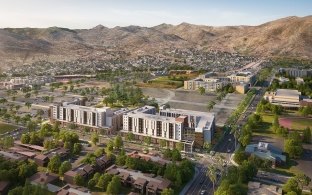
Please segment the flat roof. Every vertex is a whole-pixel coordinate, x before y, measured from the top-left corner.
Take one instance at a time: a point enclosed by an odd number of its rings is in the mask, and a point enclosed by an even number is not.
[[[277,89],[276,92],[275,96],[281,96],[296,97],[296,98],[299,97],[301,94],[302,93],[297,90],[285,89]]]
[[[18,140],[13,142],[15,143],[15,144],[29,148],[34,149],[40,151],[45,151],[46,149],[44,147],[36,145],[26,144],[20,143],[22,142]]]

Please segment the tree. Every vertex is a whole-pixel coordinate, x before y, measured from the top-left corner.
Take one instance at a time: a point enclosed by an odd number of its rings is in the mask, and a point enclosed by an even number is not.
[[[286,183],[285,185],[284,183],[283,190],[283,191],[288,192],[295,192],[295,193],[300,195],[302,192],[302,191],[299,186],[299,184],[295,178],[290,178]]]
[[[80,175],[78,174],[74,176],[74,180],[73,178],[75,184],[79,186],[83,186],[85,181],[84,182],[84,178]]]
[[[0,140],[0,142],[3,148],[7,148],[6,149],[14,146],[14,141],[13,137],[9,136],[5,136],[7,137],[2,138],[2,140]]]
[[[22,134],[21,139],[21,143],[26,144],[28,144],[30,141],[30,137],[29,133],[25,133],[27,134]]]
[[[181,159],[181,155],[178,149],[173,149],[172,151],[172,155],[171,156],[173,161],[180,161]]]
[[[108,190],[107,189],[107,187],[109,183],[112,179],[112,175],[111,175],[107,173],[106,173],[102,175],[101,175],[98,181],[97,186],[103,190],[104,191]]]
[[[117,176],[113,176],[112,181],[108,184],[106,192],[108,193],[106,194],[113,194],[111,195],[119,194],[121,186],[120,178]]]
[[[296,175],[295,178],[298,183],[299,186],[302,191],[304,186],[308,186],[311,181],[311,178],[302,173],[300,173]]]
[[[176,143],[176,149],[180,151],[182,151],[184,148],[184,144],[180,142]]]
[[[204,95],[205,93],[205,88],[201,86],[201,87],[198,88],[198,93],[199,91],[200,95]]]
[[[165,188],[161,193],[161,195],[174,195],[174,190],[170,188]]]
[[[31,97],[31,93],[27,93],[23,96],[27,99]]]
[[[213,107],[216,103],[215,102],[211,100],[212,101],[209,101],[207,105],[207,109],[210,111],[212,108],[213,110]]]
[[[30,102],[26,102],[25,105],[29,110],[32,105],[32,103]]]
[[[95,146],[99,141],[99,137],[97,133],[93,133],[91,136],[91,141]]]
[[[126,139],[131,142],[132,141],[136,138],[135,137],[133,133],[131,132],[127,134]]]
[[[280,126],[279,122],[278,117],[277,115],[274,115],[273,124],[273,128],[274,132],[277,132],[277,130]]]
[[[298,132],[291,132],[285,142],[284,147],[285,152],[287,152],[288,153],[290,158],[298,158],[302,155],[303,151],[303,147],[302,145],[301,138]]]
[[[59,168],[59,172],[58,172],[60,176],[63,176],[65,172],[69,171],[72,167],[71,163],[69,161],[65,161],[63,162],[62,162],[61,166]]]
[[[217,169],[213,166],[209,166],[206,174],[210,179],[213,185],[213,192],[215,191],[214,186],[217,179]]]
[[[311,143],[311,129],[308,127],[304,129],[303,136],[303,142],[306,143]]]
[[[95,187],[97,183],[95,179],[90,179],[88,182],[88,186],[87,184],[88,189],[93,190]]]
[[[238,150],[236,152],[235,150],[234,156],[233,158],[236,163],[241,164],[242,164],[244,160],[247,160],[247,156],[245,152],[246,151]]]
[[[111,140],[110,139],[106,146],[105,151],[106,154],[111,153],[113,152],[114,148],[114,142]]]
[[[120,135],[118,135],[115,137],[114,144],[115,148],[117,149],[121,149],[123,147],[123,143],[122,139]]]
[[[34,131],[36,129],[37,125],[37,123],[31,120],[29,121],[28,121],[26,126],[29,132],[30,131]]]
[[[166,140],[161,139],[159,143],[160,147],[162,148],[166,147],[167,143]]]
[[[4,98],[0,98],[0,104],[4,104],[7,103],[7,99]]]
[[[73,150],[73,154],[79,155],[82,150],[82,145],[79,143],[74,143]]]
[[[235,149],[237,146],[237,141],[240,135],[240,130],[237,125],[234,125],[231,130],[231,133],[233,133],[235,140]]]
[[[146,136],[145,138],[144,136],[144,141],[146,145],[150,145],[151,143],[151,137],[150,136]]]
[[[29,144],[36,145],[41,145],[43,141],[41,137],[35,132],[31,132],[30,135],[30,137]]]
[[[57,154],[51,158],[48,164],[48,167],[47,167],[50,171],[54,173],[58,173],[59,171],[59,169],[61,165],[61,160],[59,155]]]

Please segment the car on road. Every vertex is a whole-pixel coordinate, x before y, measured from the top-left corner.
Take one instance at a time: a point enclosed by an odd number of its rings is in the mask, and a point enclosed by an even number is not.
[[[206,190],[201,190],[200,195],[206,195],[206,193],[207,195]]]
[[[210,155],[214,156],[216,152],[214,151],[210,151]]]

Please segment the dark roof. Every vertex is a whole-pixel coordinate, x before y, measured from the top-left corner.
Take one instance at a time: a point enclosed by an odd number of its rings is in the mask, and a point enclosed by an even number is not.
[[[72,192],[73,190],[78,191],[77,193],[81,192],[82,193],[89,193],[90,195],[90,190],[84,187],[77,186],[68,184],[66,185],[57,192],[57,195],[77,195],[76,193]]]
[[[38,184],[45,185],[54,181],[58,179],[58,175],[57,175],[53,173],[47,173],[39,172],[35,174],[29,178],[30,182],[33,182]]]
[[[159,183],[154,181],[150,181],[149,183],[148,181],[147,188],[154,190],[152,191],[157,191],[158,188],[160,184]]]
[[[123,171],[119,172],[119,177],[123,180],[127,180],[129,178],[130,174],[126,172],[121,172]]]
[[[49,156],[47,156],[43,154],[38,154],[40,155],[35,156],[35,159],[42,160],[43,161],[49,158],[47,157]]]
[[[71,177],[75,177],[77,174],[78,173],[72,170],[67,171],[64,175],[71,176]]]
[[[108,172],[107,173],[112,175],[116,175],[120,172],[116,169],[110,169],[106,171]]]
[[[88,164],[84,166],[83,169],[85,172],[89,174],[90,173],[94,171],[93,167],[90,165]]]
[[[136,185],[144,186],[148,181],[145,179],[138,177],[140,178],[136,178],[138,179],[133,183]]]

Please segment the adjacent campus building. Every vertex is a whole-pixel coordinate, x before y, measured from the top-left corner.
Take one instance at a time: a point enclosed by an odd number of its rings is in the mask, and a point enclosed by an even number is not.
[[[122,116],[126,109],[114,110],[108,107],[98,108],[93,107],[89,107],[82,105],[83,101],[79,100],[74,100],[76,101],[70,102],[58,103],[51,106],[51,120],[59,121],[62,123],[72,123],[81,126],[89,127],[93,129],[108,129],[112,131],[118,130],[122,128]]]
[[[255,83],[256,79],[255,75],[253,73],[245,71],[246,72],[240,72],[224,77],[219,77],[215,75],[215,74],[211,72],[204,74],[200,75],[196,78],[191,80],[185,81],[184,82],[184,89],[189,90],[196,90],[202,87],[207,91],[209,92],[216,91],[220,89],[229,84],[236,86],[240,85],[241,86],[247,86],[245,87],[251,86]],[[244,92],[244,94],[246,90],[240,90],[240,93]]]
[[[160,140],[165,140],[168,146],[174,147],[176,143],[180,142],[184,144],[185,150],[188,148],[192,151],[193,146],[198,147],[202,147],[205,142],[211,143],[212,138],[215,127],[215,117],[213,113],[200,112],[187,110],[162,108],[160,109],[159,113],[156,112],[156,108],[151,106],[145,106],[128,112],[123,115],[123,129],[120,131],[125,134],[129,133],[133,133],[137,139],[143,140],[145,136],[146,137],[151,137],[153,143],[159,143]]]
[[[312,69],[306,69],[290,68],[280,68],[279,71],[279,73],[283,73],[287,75],[287,76],[294,77],[302,77],[300,78],[305,77],[312,76]]]
[[[264,99],[275,105],[279,105],[286,108],[296,108],[300,107],[301,92],[297,91],[299,90],[282,89],[278,89],[274,92],[266,92],[264,96]]]

